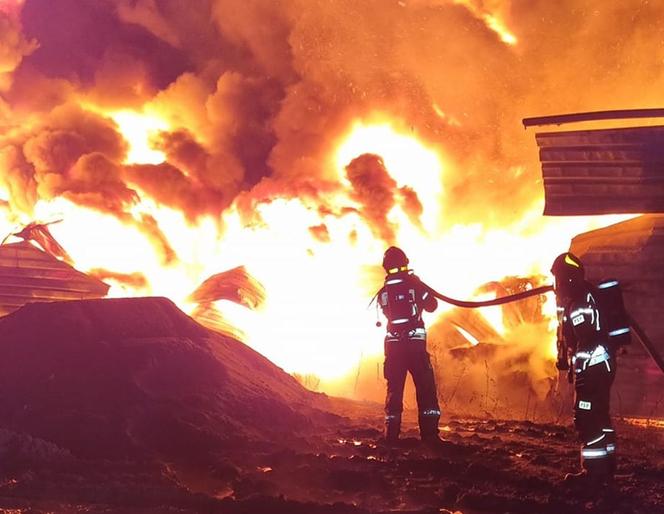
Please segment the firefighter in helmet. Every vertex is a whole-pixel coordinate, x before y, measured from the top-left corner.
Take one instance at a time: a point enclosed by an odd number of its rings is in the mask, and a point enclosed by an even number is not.
[[[581,443],[581,472],[566,474],[565,481],[578,481],[599,484],[612,481],[615,468],[616,439],[609,412],[610,391],[616,371],[615,346],[611,340],[612,331],[608,330],[611,314],[601,301],[601,291],[585,280],[584,267],[580,260],[571,253],[563,253],[555,259],[551,271],[555,278],[554,287],[558,309],[559,328],[558,332],[559,356],[558,369],[568,369],[575,388],[574,423]],[[614,281],[606,284],[618,284]]]
[[[416,389],[420,435],[423,441],[438,441],[438,424],[440,413],[433,370],[426,347],[426,332],[422,317],[422,311],[433,312],[437,306],[437,301],[429,288],[408,267],[409,261],[405,253],[399,248],[392,246],[386,250],[382,263],[386,273],[384,285],[377,294],[378,303],[388,321],[384,347],[385,351],[384,374],[387,384],[387,394],[385,408],[385,438],[389,443],[398,440],[400,430],[404,388],[407,372],[411,373]]]

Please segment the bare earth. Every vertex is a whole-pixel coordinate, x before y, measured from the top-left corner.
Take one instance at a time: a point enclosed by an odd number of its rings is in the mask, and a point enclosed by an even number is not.
[[[614,488],[597,494],[562,484],[561,475],[575,467],[578,453],[571,428],[517,421],[448,420],[442,433],[444,441],[440,448],[428,448],[420,443],[414,426],[408,426],[399,447],[388,448],[380,442],[380,427],[376,419],[364,418],[373,410],[380,417],[380,408],[365,406],[362,414],[307,438],[240,446],[206,469],[177,469],[164,465],[79,460],[50,444],[3,433],[0,437],[1,476],[0,481],[0,512],[11,513],[198,513],[290,513],[294,514],[393,513],[536,513],[596,512],[607,513],[664,513],[664,430],[619,424],[620,461]]]

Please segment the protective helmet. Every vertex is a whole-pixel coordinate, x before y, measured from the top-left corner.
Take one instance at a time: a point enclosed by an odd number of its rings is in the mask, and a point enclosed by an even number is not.
[[[585,272],[584,267],[580,259],[570,252],[566,252],[559,255],[554,261],[550,272],[559,279],[563,278],[578,279],[583,280]]]
[[[565,302],[572,298],[582,290],[582,286],[584,282],[584,267],[578,257],[568,252],[559,255],[554,261],[550,272],[554,275],[554,290],[556,295],[560,301]]]
[[[409,261],[405,253],[399,247],[391,246],[385,251],[382,264],[384,269],[387,271],[398,270],[408,265]]]

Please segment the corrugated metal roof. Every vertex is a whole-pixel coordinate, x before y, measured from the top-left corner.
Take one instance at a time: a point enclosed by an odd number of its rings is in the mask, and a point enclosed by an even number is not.
[[[578,215],[620,213],[664,213],[664,126],[537,133],[536,138],[540,151],[545,192],[545,215]]]
[[[0,316],[15,310],[26,303],[41,301],[55,301],[98,298],[105,296],[108,292],[109,286],[97,279],[78,271],[69,265],[57,259],[28,242],[24,242],[0,245]]]

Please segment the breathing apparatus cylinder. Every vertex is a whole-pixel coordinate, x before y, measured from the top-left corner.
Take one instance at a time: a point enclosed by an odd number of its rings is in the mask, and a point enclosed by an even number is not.
[[[630,320],[624,306],[622,291],[619,281],[614,279],[610,279],[602,282],[596,286],[599,293],[599,302],[605,313],[604,317],[610,344],[614,349],[631,343],[631,337]]]

